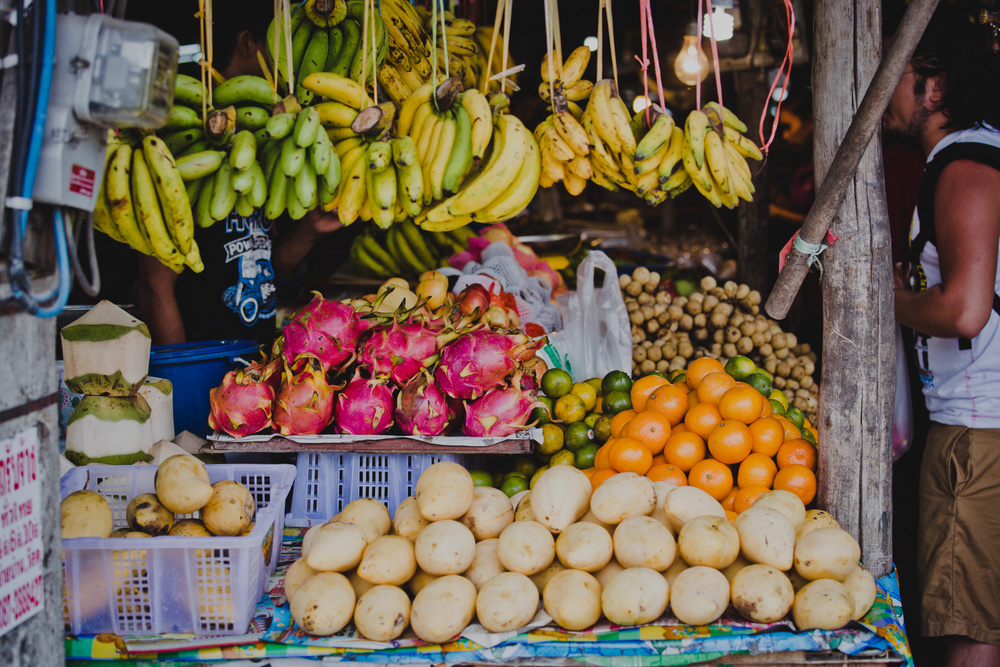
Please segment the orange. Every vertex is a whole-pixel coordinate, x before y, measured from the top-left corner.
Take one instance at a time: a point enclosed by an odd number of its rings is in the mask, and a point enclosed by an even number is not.
[[[681,423],[688,408],[688,391],[677,386],[668,384],[655,388],[647,400],[645,406],[646,410],[657,412],[667,417],[672,427]]]
[[[682,432],[687,432],[688,430],[685,424],[682,421],[681,423],[673,427],[671,431],[671,435],[675,435]]]
[[[612,468],[618,472],[634,472],[640,475],[645,475],[652,465],[652,454],[649,449],[637,440],[625,437],[617,439],[610,449],[608,458]]]
[[[736,486],[734,486],[727,496],[720,502],[724,510],[733,510],[733,504],[738,493],[740,489]]]
[[[731,524],[736,518],[738,516],[736,512],[731,510],[725,510],[726,517]]]
[[[636,439],[649,449],[653,455],[661,453],[671,433],[671,425],[666,416],[656,412],[645,410],[640,412],[625,425],[622,433],[627,437]]]
[[[718,405],[723,395],[736,384],[735,380],[725,372],[718,371],[707,374],[703,377],[696,390],[699,402],[705,402]]]
[[[805,430],[809,431],[813,436],[813,437],[818,443],[818,430],[815,428],[809,425],[804,425]]]
[[[708,438],[714,428],[723,420],[718,407],[710,403],[699,403],[689,409],[685,417],[684,423],[688,430],[698,435],[703,438]]]
[[[748,455],[740,464],[737,475],[737,483],[740,488],[752,486],[763,486],[769,489],[772,485],[777,469],[775,462],[769,457],[759,452],[755,452]]]
[[[599,470],[590,477],[590,481],[592,485],[592,489],[596,489],[605,481],[618,473],[614,469],[608,468],[609,469]]]
[[[685,432],[670,436],[663,450],[664,457],[668,463],[676,466],[684,472],[690,471],[695,464],[705,458],[706,447],[703,439],[695,433]]]
[[[718,360],[710,357],[701,357],[691,362],[686,369],[686,381],[689,387],[696,389],[704,377],[711,372],[724,372],[724,367]]]
[[[597,467],[591,467],[589,468],[581,469],[582,472],[588,476],[588,479],[592,477],[597,471]]]
[[[652,463],[653,466],[659,465],[667,463],[662,452],[653,456]]]
[[[594,465],[599,470],[604,470],[610,468],[610,463],[608,459],[609,451],[615,439],[611,439],[599,448],[595,456]]]
[[[769,400],[764,400],[761,413],[761,417],[771,416],[773,413],[773,409],[771,404]]]
[[[610,428],[611,436],[615,438],[619,437],[625,424],[638,413],[634,410],[630,409],[618,413],[611,419]]]
[[[817,483],[815,473],[806,466],[799,464],[793,464],[779,470],[775,477],[773,487],[775,489],[786,490],[796,494],[807,505],[816,497]]]
[[[749,428],[753,441],[753,452],[758,452],[770,457],[774,456],[784,441],[784,430],[781,423],[774,417],[769,416],[759,418],[750,424]]]
[[[726,464],[736,464],[744,460],[751,451],[753,443],[748,426],[738,421],[726,420],[719,423],[711,432],[707,440],[708,448],[714,458]]]
[[[667,481],[679,486],[683,486],[687,485],[687,479],[685,473],[677,466],[670,464],[662,464],[652,466],[645,475],[653,481]]]
[[[782,469],[790,465],[797,464],[803,465],[811,470],[815,471],[817,464],[817,452],[815,447],[805,439],[799,438],[785,441],[779,449],[775,458],[778,469]]]
[[[788,419],[780,416],[775,417],[783,427],[784,436],[784,440],[789,440],[796,439],[801,437],[801,433],[798,427]]]
[[[668,380],[657,375],[646,375],[633,383],[630,393],[632,408],[638,412],[645,410],[645,406],[648,399],[655,389],[661,386],[669,384]]]
[[[690,391],[687,396],[688,396],[688,410],[699,402],[696,391]]]
[[[760,417],[765,399],[757,390],[750,386],[738,384],[724,393],[719,403],[719,411],[723,419],[739,421],[748,425]]]
[[[688,475],[688,485],[699,488],[707,492],[720,502],[725,499],[732,489],[734,483],[732,473],[728,466],[717,460],[709,458],[696,463]]]
[[[739,514],[744,511],[754,504],[759,497],[770,490],[767,486],[759,485],[752,485],[740,488],[735,498],[733,505],[733,510]]]

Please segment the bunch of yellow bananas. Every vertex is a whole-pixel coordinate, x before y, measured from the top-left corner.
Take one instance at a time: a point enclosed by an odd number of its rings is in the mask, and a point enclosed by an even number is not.
[[[649,128],[646,123],[647,113],[644,109],[633,117],[632,127],[637,140],[637,145],[634,157],[634,170],[636,178],[636,194],[651,205],[657,205],[669,198],[676,197],[689,188],[692,182],[686,171],[681,164],[684,135],[683,130],[677,126],[669,114],[651,110],[648,117],[653,119]]]
[[[301,84],[313,72],[331,72],[359,81],[363,68],[367,73],[367,82],[373,82],[386,56],[389,43],[388,31],[382,17],[376,12],[369,12],[369,25],[374,24],[374,33],[367,39],[375,41],[376,57],[373,63],[371,41],[366,53],[362,47],[364,43],[364,0],[308,0],[294,8],[290,15],[290,26],[293,75],[297,83],[293,92],[302,104],[309,104],[313,94]],[[278,85],[287,90],[286,72],[287,56],[283,16],[278,15],[271,23],[267,33],[266,48],[269,69],[273,67],[277,59]]]
[[[431,79],[433,49],[430,38],[423,27],[422,20],[413,5],[405,0],[381,0],[380,6],[388,37],[387,59],[377,74],[379,85],[397,105],[401,106],[412,92]]]
[[[111,138],[109,142],[107,163],[94,214],[95,228],[142,253],[154,256],[179,274],[187,266],[198,273],[204,269],[194,237],[194,222],[190,203],[178,168],[164,140],[149,134],[134,146]]]
[[[734,208],[740,199],[751,202],[754,189],[746,159],[762,160],[762,155],[756,145],[744,136],[746,125],[732,112],[712,101],[700,110],[690,112],[685,124],[682,157],[683,165],[694,185],[714,206]]]
[[[445,264],[448,257],[467,248],[469,237],[475,234],[467,226],[444,232],[432,232],[423,230],[407,219],[385,231],[370,227],[353,242],[350,253],[354,265],[365,275],[382,279],[393,277],[416,278],[427,271],[435,269]]]
[[[581,123],[590,140],[591,150],[590,159],[593,166],[593,182],[612,191],[622,188],[635,191],[637,187],[634,159],[637,143],[632,126],[632,119],[618,93],[614,82],[608,78],[594,83],[586,109],[581,116]]]
[[[573,103],[585,100],[590,96],[593,86],[593,82],[582,78],[589,64],[591,56],[591,49],[586,46],[580,46],[573,50],[563,63],[559,63],[553,53],[553,64],[556,69],[555,73],[550,70],[548,57],[543,58],[541,69],[542,82],[538,86],[539,95],[544,101],[552,103],[552,97],[551,93],[554,88],[557,101],[561,98]]]

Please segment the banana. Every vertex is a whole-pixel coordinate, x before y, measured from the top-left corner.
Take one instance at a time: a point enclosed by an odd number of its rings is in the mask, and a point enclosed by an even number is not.
[[[255,210],[253,206],[245,195],[241,193],[238,195],[235,206],[235,210],[238,215],[245,218],[252,216]]]
[[[136,216],[146,233],[153,253],[160,261],[174,269],[179,266],[183,266],[183,256],[172,241],[165,225],[152,177],[146,162],[144,150],[132,150],[131,186]]]
[[[733,112],[714,101],[706,103],[705,107],[714,111],[721,122],[727,127],[734,129],[742,135],[747,131],[747,126]]]
[[[578,102],[589,98],[594,85],[592,81],[582,79],[568,86],[564,85],[563,90],[563,94],[568,102]]]
[[[228,217],[235,206],[237,195],[232,183],[233,170],[229,162],[224,162],[214,176],[213,190],[210,209],[210,215],[216,221],[220,221]]]
[[[348,153],[359,147],[367,147],[367,141],[359,135],[353,135],[349,138],[334,144],[335,151],[342,161]]]
[[[293,75],[298,82],[305,78],[299,75],[301,64],[304,58],[305,52],[312,40],[314,34],[317,30],[315,26],[309,21],[302,21],[292,36],[292,53]],[[294,92],[289,81],[284,80],[285,71],[279,70],[279,78],[287,89],[289,93]]]
[[[293,178],[298,174],[306,160],[306,152],[304,148],[297,146],[294,140],[294,136],[289,136],[282,140],[281,151],[276,168],[288,177]]]
[[[634,164],[634,169],[637,179],[641,179],[650,172],[658,173],[659,166],[662,160],[669,152],[669,143],[664,143],[658,152],[642,161],[636,161]]]
[[[342,163],[336,152],[331,150],[329,162],[326,169],[322,172],[315,170],[318,176],[322,173],[322,179],[330,190],[337,190],[342,176]]]
[[[685,135],[690,145],[692,155],[699,170],[704,166],[705,138],[710,128],[709,119],[701,110],[693,110],[689,114],[685,123]],[[692,178],[697,186],[698,182],[692,173]]]
[[[460,192],[452,197],[452,201],[447,210],[454,217],[472,214],[493,200],[499,184],[509,184],[511,179],[518,172],[522,162],[530,152],[534,140],[530,133],[520,120],[513,116],[505,114],[497,117],[494,138],[494,152],[484,168],[462,188]]]
[[[297,83],[295,93],[300,103],[304,106],[311,103],[314,93],[302,86],[301,81],[314,72],[324,71],[328,57],[330,42],[329,33],[324,29],[316,29],[313,34],[306,48],[295,72]]]
[[[403,271],[392,272],[388,271],[385,265],[381,264],[378,260],[371,256],[369,247],[361,244],[361,237],[352,245],[352,258],[357,268],[367,275],[378,278],[386,278],[400,275]]]
[[[567,163],[565,167],[566,172],[571,173],[577,177],[588,181],[592,176],[594,172],[592,164],[588,158],[577,156]]]
[[[428,171],[432,197],[436,200],[444,198],[444,175],[452,154],[456,141],[458,129],[458,123],[454,113],[450,110],[444,113],[444,118],[440,125],[441,129],[434,142],[434,148],[433,159],[430,163]]]
[[[336,55],[331,51],[325,68],[326,72],[345,77],[349,74],[352,62],[361,42],[361,26],[354,20],[344,20],[338,26],[341,30],[343,37],[343,41],[339,51]],[[360,104],[357,108],[361,108]]]
[[[725,144],[725,150],[729,159],[730,169],[730,176],[733,181],[736,192],[738,197],[747,201],[752,201],[752,196],[755,191],[755,187],[752,180],[752,175],[748,165],[745,159],[728,140]]]
[[[251,191],[254,185],[256,177],[256,170],[249,168],[242,170],[234,170],[232,177],[233,181],[233,189],[240,195],[244,195]]]
[[[351,79],[329,72],[317,72],[310,75],[303,80],[303,86],[315,93],[330,100],[342,102],[355,109],[359,110],[368,105],[369,99],[363,87]]]
[[[189,181],[185,181],[185,188],[190,204],[191,202],[192,209],[194,209],[201,190],[206,179],[201,178]]]
[[[297,190],[294,186],[294,183],[297,179],[289,179],[293,182],[288,184],[286,191],[286,207],[287,215],[293,220],[298,220],[305,216],[307,209],[303,203],[299,200]]]
[[[221,108],[229,106],[241,106],[248,103],[266,107],[273,105],[280,100],[265,78],[251,75],[239,75],[226,80],[213,90],[212,100],[214,108]]]
[[[487,223],[500,222],[510,219],[520,212],[530,203],[537,191],[541,169],[541,153],[538,147],[531,142],[527,142],[527,151],[523,159],[522,165],[513,181],[480,212],[473,213],[476,221]],[[579,160],[589,163],[585,158],[576,157],[574,161]]]
[[[165,225],[178,250],[183,254],[190,252],[194,231],[194,223],[192,211],[181,176],[174,160],[162,139],[150,134],[143,139],[144,160],[151,174],[161,206]]]
[[[294,189],[299,202],[308,210],[313,208],[317,205],[318,201],[317,176],[310,161],[306,161],[301,170],[294,180]]]
[[[271,174],[268,186],[267,197],[264,206],[264,214],[267,219],[272,220],[278,219],[286,209],[287,197],[287,191],[290,186],[288,177],[279,169],[274,169]]]
[[[548,180],[554,183],[562,181],[565,175],[565,163],[556,159],[552,153],[543,152],[541,156],[541,170]]]
[[[586,132],[574,116],[569,111],[560,111],[552,114],[553,126],[560,136],[573,151],[576,155],[585,156],[590,154],[591,146]]]
[[[307,0],[304,4],[303,9],[307,18],[318,27],[327,28],[334,26],[341,22],[347,16],[347,5],[345,0]]]
[[[316,109],[311,107],[305,107],[298,113],[295,125],[293,129],[293,137],[295,145],[300,148],[306,148],[312,145],[320,128],[320,116]]]
[[[472,88],[461,93],[459,100],[461,105],[469,115],[471,122],[471,141],[473,158],[477,160],[482,158],[488,147],[493,131],[493,115],[489,102],[484,94],[476,88]]]
[[[196,273],[200,273],[205,269],[200,255],[200,251],[193,239],[190,251],[184,256],[183,263],[190,268]]]
[[[448,34],[444,41],[447,47],[448,54],[463,57],[474,56],[478,54],[478,45],[474,39],[463,35],[456,35]]]
[[[332,143],[325,132],[318,132],[315,140],[311,146],[307,149],[308,157],[312,164],[314,171],[318,174],[325,174],[329,168],[330,162],[336,155]]]
[[[399,275],[402,271],[396,259],[370,234],[365,234],[360,237],[358,241],[360,245],[367,253],[380,267],[387,271],[389,275]]]
[[[613,114],[609,106],[609,97],[611,93],[611,84],[609,80],[602,80],[595,84],[585,113],[591,120],[599,136],[612,155],[617,156],[625,149],[621,144],[613,119]]]
[[[439,144],[439,139],[445,123],[442,115],[435,113],[428,116],[420,128],[420,135],[416,142],[418,158],[424,177],[424,200],[425,204],[429,203],[433,198],[432,184],[430,178],[430,168],[437,154],[431,149]]]
[[[204,131],[200,128],[178,130],[167,135],[164,140],[168,148],[173,155],[178,156],[194,144],[205,139]]]
[[[107,167],[104,191],[100,196],[104,199],[110,221],[109,228],[113,226],[121,240],[143,254],[152,254],[152,249],[149,241],[137,220],[130,185],[130,170],[132,149],[125,143],[115,149]]]
[[[372,219],[375,224],[382,229],[386,229],[393,223],[395,216],[395,206],[397,193],[396,176],[396,170],[391,167],[375,173],[369,171],[370,187],[369,197],[372,205]]]
[[[686,133],[684,142],[683,159],[684,166],[691,179],[693,184],[714,206],[719,207],[723,205],[720,197],[715,189],[715,185],[707,168],[704,163],[700,168],[694,156],[694,151],[690,141],[690,137]]]
[[[416,145],[412,138],[404,135],[405,136],[393,137],[389,142],[392,149],[393,162],[398,167],[408,167],[417,164],[417,156]]]
[[[444,170],[442,182],[442,189],[444,194],[449,195],[454,194],[459,188],[469,171],[473,162],[471,118],[466,109],[459,104],[454,107],[456,122],[456,130],[454,143]]]
[[[397,136],[408,135],[414,122],[417,110],[424,105],[429,103],[435,91],[435,87],[432,83],[428,82],[412,92],[407,98],[401,106],[396,121],[396,128]]]
[[[579,46],[572,51],[562,66],[561,77],[561,81],[564,87],[570,86],[580,80],[585,72],[590,60],[592,51],[586,46]]]
[[[672,134],[668,150],[661,160],[658,169],[660,183],[666,183],[671,176],[676,165],[681,161],[684,143],[684,132],[680,127],[675,125]]]
[[[670,196],[675,197],[689,188],[692,184],[692,180],[686,169],[682,168],[676,171],[669,179],[662,184],[662,189],[670,194]]]
[[[655,154],[660,152],[663,147],[669,143],[672,138],[675,125],[673,117],[666,113],[661,113],[656,119],[650,129],[637,144],[634,158],[637,163],[646,160]]]
[[[590,113],[585,113],[582,122],[591,140],[593,149],[590,158],[595,173],[593,180],[599,184],[609,181],[620,187],[628,189],[630,185],[610,150],[604,143]],[[605,178],[598,178],[598,174],[602,174]]]
[[[252,132],[248,130],[240,130],[233,138],[229,154],[229,161],[234,170],[238,171],[247,169],[256,158],[257,147],[255,138]]]
[[[178,103],[195,109],[200,110],[202,106],[203,94],[201,81],[193,77],[180,73],[176,75],[174,90],[174,103]]]
[[[432,268],[424,265],[406,242],[406,240],[402,233],[401,225],[393,225],[388,231],[386,237],[389,250],[402,266],[404,270],[408,268],[413,274],[418,275]]]
[[[723,127],[725,139],[729,142],[732,143],[734,147],[742,156],[759,161],[764,158],[757,146],[749,139],[732,128],[728,127]]]
[[[254,132],[265,127],[270,117],[269,112],[261,107],[251,106],[243,106],[237,109],[236,122],[236,126],[237,130],[247,130]]]
[[[324,174],[317,179],[317,194],[320,205],[324,210],[329,211],[333,210],[336,205],[340,181],[339,159],[336,163],[337,167],[335,177],[330,179],[329,174]],[[333,163],[331,163],[331,170],[332,172]]]
[[[418,216],[423,209],[424,181],[423,173],[418,163],[408,166],[400,166],[396,168],[397,184],[397,200],[409,216]]]
[[[268,181],[259,163],[255,163],[250,169],[254,174],[253,186],[249,192],[245,194],[248,201],[255,209],[262,207],[267,201]],[[208,178],[204,180],[208,183]]]
[[[388,63],[378,71],[378,82],[381,90],[396,104],[401,106],[412,92],[412,88],[403,78],[395,66]]]
[[[173,105],[169,114],[167,122],[160,130],[168,132],[180,130],[197,129],[201,129],[203,125],[200,110],[196,110],[182,105]]]
[[[409,248],[417,258],[422,266],[432,269],[438,266],[438,261],[428,246],[426,240],[419,227],[409,220],[406,220],[399,225],[401,242],[405,242]]]
[[[659,183],[658,172],[655,168],[643,173],[637,175],[635,193],[641,197],[645,197],[651,192],[659,189]]]
[[[561,162],[568,162],[574,159],[577,155],[557,131],[554,126],[546,126],[542,130],[537,138],[539,145],[544,151],[552,154],[552,157]]]
[[[212,226],[215,222],[210,213],[215,178],[214,174],[201,179],[203,184],[198,195],[198,199],[194,204],[194,216],[196,224],[200,227],[205,228]]]
[[[294,128],[296,120],[296,114],[286,112],[277,114],[271,117],[266,124],[265,129],[268,138],[275,141],[283,139],[289,135]]]
[[[286,48],[285,33],[282,15],[277,15],[269,26],[265,46],[269,65],[277,65],[278,75],[278,82],[284,85],[287,72]],[[304,12],[301,8],[297,8],[292,11],[290,16],[289,31],[294,43],[294,37],[306,19]],[[293,57],[293,65],[297,65],[298,61]]]
[[[199,179],[207,176],[215,172],[225,159],[226,153],[222,151],[206,150],[201,152],[185,155],[177,158],[176,165],[182,179],[188,181]]]
[[[705,138],[705,160],[714,181],[720,194],[728,194],[730,190],[728,161],[723,142],[717,131],[710,129]]]
[[[387,141],[374,141],[368,145],[366,157],[368,170],[374,173],[380,173],[392,164],[392,151],[391,144]]]
[[[477,26],[473,21],[462,18],[450,18],[445,20],[445,32],[448,36],[453,35],[468,36],[474,34]]]
[[[348,170],[344,171],[339,193],[339,203],[338,212],[341,222],[345,225],[349,225],[356,221],[366,196],[365,180],[366,162],[360,155],[350,166]]]

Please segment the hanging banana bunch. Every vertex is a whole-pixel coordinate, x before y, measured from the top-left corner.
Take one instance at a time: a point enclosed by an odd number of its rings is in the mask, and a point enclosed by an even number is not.
[[[578,195],[582,193],[588,181],[592,179],[594,171],[591,161],[591,146],[590,139],[581,123],[583,112],[576,102],[588,98],[593,87],[593,82],[582,79],[590,60],[591,51],[587,46],[582,46],[573,50],[564,63],[560,63],[558,55],[554,50],[542,61],[542,82],[539,87],[539,92],[543,100],[550,102],[551,113],[533,132],[541,152],[541,168],[540,185],[547,188],[561,181],[570,195]],[[550,70],[550,60],[553,66]]]
[[[716,207],[734,208],[740,199],[751,202],[754,189],[747,159],[761,160],[763,156],[755,144],[744,136],[747,127],[734,113],[715,102],[709,102],[703,109],[692,111],[687,118],[683,134],[682,162],[683,166],[697,190]]]
[[[430,80],[432,75],[432,63],[430,59],[435,54],[430,37],[425,30],[420,16],[414,6],[405,0],[381,0],[380,8],[385,25],[388,41],[386,60],[379,72],[378,79],[381,89],[400,107],[412,92]]]

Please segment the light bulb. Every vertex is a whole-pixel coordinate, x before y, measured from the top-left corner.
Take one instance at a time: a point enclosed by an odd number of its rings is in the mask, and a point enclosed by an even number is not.
[[[649,106],[650,102],[644,95],[638,95],[634,100],[632,105],[634,113],[639,113],[645,109]]]
[[[597,36],[588,36],[584,41],[584,46],[588,47],[592,52],[596,52],[599,44]]]
[[[734,30],[734,17],[726,12],[722,7],[715,6],[713,14],[704,14],[703,27],[703,36],[710,39],[713,35],[713,25],[714,27],[714,38],[718,41],[730,40],[733,36]]]
[[[698,35],[685,35],[683,44],[675,61],[674,70],[679,80],[686,85],[692,86],[705,79],[709,71],[709,60],[700,46]]]

